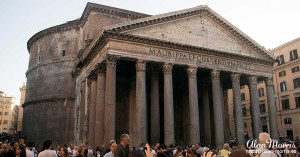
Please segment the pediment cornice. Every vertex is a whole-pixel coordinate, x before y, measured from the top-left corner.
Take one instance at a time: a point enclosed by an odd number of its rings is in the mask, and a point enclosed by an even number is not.
[[[266,50],[252,39],[244,33],[230,23],[222,17],[208,7],[206,6],[200,6],[193,8],[174,12],[158,15],[157,15],[140,19],[122,23],[104,27],[104,30],[107,31],[118,33],[122,32],[126,33],[126,31],[157,24],[166,22],[195,15],[200,14],[207,16],[225,29],[232,34],[242,42],[250,48],[262,55],[265,59],[270,60],[275,60],[275,57]]]

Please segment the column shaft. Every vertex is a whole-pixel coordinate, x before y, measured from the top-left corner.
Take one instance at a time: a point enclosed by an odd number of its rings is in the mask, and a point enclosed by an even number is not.
[[[96,112],[96,102],[97,86],[97,81],[94,77],[91,81],[91,95],[90,108],[89,125],[89,143],[88,141],[89,145],[91,145],[94,149],[95,143],[95,128]]]
[[[151,77],[151,143],[154,144],[160,142],[160,114],[159,97],[159,76],[157,71],[153,71]]]
[[[130,148],[134,147],[139,145],[137,138],[135,135],[137,134],[136,121],[136,110],[135,112],[136,104],[136,82],[132,81],[130,84],[129,101],[130,108],[129,109],[129,134],[131,135],[130,138]]]
[[[233,73],[231,76],[232,86],[233,92],[233,96],[235,116],[235,127],[237,139],[237,143],[239,146],[244,145],[244,125],[242,109],[241,99],[240,88],[240,75],[238,74]]]
[[[204,122],[204,132],[205,138],[204,140],[206,145],[211,145],[211,127],[210,123],[211,124],[210,114],[209,97],[208,88],[209,87],[205,86],[203,88],[203,106]]]
[[[262,131],[261,119],[259,105],[259,101],[257,87],[257,77],[255,76],[250,76],[249,79],[250,93],[251,111],[252,121],[253,127],[252,125],[253,131],[253,138],[258,138],[259,133],[263,132]]]
[[[97,88],[97,97],[96,110],[96,114],[95,133],[95,145],[98,146],[103,145],[104,143],[104,122],[105,116],[104,118],[105,110],[105,78],[105,65],[101,64],[99,68],[98,66]]]
[[[165,129],[164,127],[165,145],[174,144],[175,140],[174,127],[174,115],[173,96],[173,92],[172,73],[172,65],[170,64],[165,64],[163,65],[164,77],[164,124]]]
[[[216,70],[214,70],[211,72],[212,84],[213,103],[214,118],[215,134],[215,145],[216,147],[221,146],[224,144],[224,132],[223,115],[221,98],[220,79],[220,71]]]
[[[266,78],[265,82],[267,91],[267,92],[268,110],[270,122],[270,128],[271,138],[274,139],[279,140],[278,126],[277,122],[276,107],[274,95],[274,92],[273,79],[271,76],[270,78]]]
[[[190,66],[187,70],[188,75],[189,91],[189,107],[190,123],[189,128],[190,134],[190,138],[189,142],[191,143],[195,143],[200,141],[200,136],[199,121],[199,117],[198,100],[197,81],[197,68],[191,67]]]
[[[139,143],[145,142],[147,139],[147,121],[146,114],[147,116],[146,109],[146,77],[145,73],[146,67],[146,62],[142,61],[137,61],[136,66],[136,112],[135,110],[136,118],[137,125],[135,126],[138,130],[137,134],[133,136],[137,136],[138,142]]]
[[[104,140],[104,145],[105,143],[108,147],[109,145],[109,141],[111,140],[115,140],[115,127],[116,99],[116,65],[117,57],[112,55],[108,55],[106,59],[106,84],[105,91],[106,89],[105,96],[105,120],[104,127],[105,125]]]

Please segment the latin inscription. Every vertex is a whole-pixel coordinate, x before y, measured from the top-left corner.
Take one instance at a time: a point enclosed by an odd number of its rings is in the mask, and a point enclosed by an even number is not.
[[[236,68],[250,69],[250,64],[241,63],[241,62],[227,60],[225,59],[221,59],[213,57],[204,56],[197,54],[190,54],[181,52],[164,50],[158,49],[151,49],[150,47],[149,53],[154,55],[161,56],[165,57],[174,58],[185,60],[197,61],[199,63],[207,63],[219,65],[223,66],[227,66],[231,67]]]

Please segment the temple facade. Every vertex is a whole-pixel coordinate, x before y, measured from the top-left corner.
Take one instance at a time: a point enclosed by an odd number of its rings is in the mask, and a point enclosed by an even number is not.
[[[131,136],[131,146],[137,146],[143,142],[147,141],[153,144],[157,142],[168,144],[188,144],[198,142],[219,146],[229,141],[230,133],[228,113],[228,97],[227,90],[232,88],[237,142],[240,145],[244,144],[244,126],[240,87],[247,84],[250,90],[253,131],[254,138],[262,131],[257,86],[257,81],[264,81],[266,85],[271,137],[277,139],[279,135],[277,123],[272,121],[276,116],[272,68],[276,58],[261,46],[208,7],[202,6],[153,16],[95,4],[89,3],[80,19],[39,32],[29,40],[28,47],[30,54],[30,64],[27,72],[26,101],[24,105],[24,116],[23,123],[25,135],[30,140],[40,141],[48,137],[61,143],[75,142],[75,146],[85,142],[92,146],[107,145],[112,138],[118,141],[121,134],[128,132]]]

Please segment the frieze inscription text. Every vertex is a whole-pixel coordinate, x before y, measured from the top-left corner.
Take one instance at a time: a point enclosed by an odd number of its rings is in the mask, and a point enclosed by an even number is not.
[[[250,69],[251,68],[250,64],[234,61],[223,59],[217,58],[215,57],[203,56],[199,54],[190,54],[182,52],[172,51],[167,50],[155,49],[150,48],[149,51],[149,53],[159,56],[163,56],[166,57],[179,59],[183,60],[187,60],[196,61],[199,63],[205,63],[218,65],[222,66],[226,66],[234,68]]]

